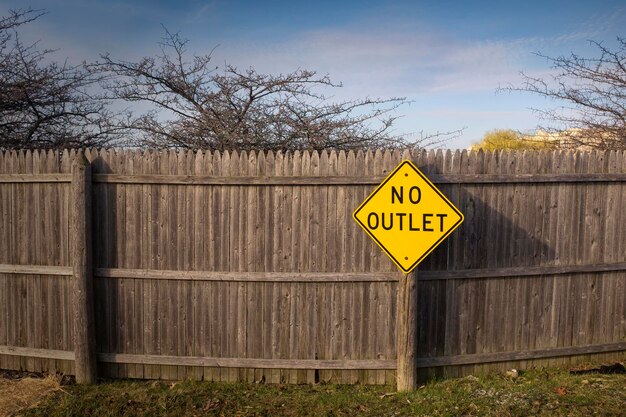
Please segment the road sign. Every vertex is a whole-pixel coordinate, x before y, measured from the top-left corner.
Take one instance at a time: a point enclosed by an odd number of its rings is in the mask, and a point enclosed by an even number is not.
[[[353,213],[353,218],[385,252],[404,273],[409,273],[437,246],[461,224],[464,218],[462,214],[432,183],[411,161],[404,159]]]

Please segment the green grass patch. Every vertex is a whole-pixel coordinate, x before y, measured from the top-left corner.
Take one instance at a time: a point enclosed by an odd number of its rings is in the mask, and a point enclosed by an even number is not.
[[[514,379],[499,375],[466,378],[429,382],[414,392],[399,394],[390,386],[307,385],[233,384],[186,381],[178,383],[121,380],[107,381],[91,386],[67,385],[34,408],[26,412],[26,416],[197,416],[203,415],[228,416],[398,416],[413,415],[436,416],[532,416],[536,415],[557,416],[624,416],[626,412],[626,374],[598,374],[572,375],[567,370],[549,369],[524,372]]]

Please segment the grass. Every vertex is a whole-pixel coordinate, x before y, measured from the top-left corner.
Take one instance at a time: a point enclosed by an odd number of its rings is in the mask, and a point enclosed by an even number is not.
[[[593,373],[581,375],[574,375],[563,369],[538,369],[521,372],[517,378],[495,375],[429,382],[413,393],[395,393],[393,387],[332,385],[300,385],[230,384],[187,381],[178,383],[120,380],[103,382],[93,386],[67,385],[53,393],[45,400],[22,414],[28,416],[197,416],[201,415],[230,416],[307,416],[394,416],[417,415],[440,416],[532,416],[536,415],[557,416],[626,416],[626,375]]]
[[[17,379],[11,378],[12,375],[7,373],[0,376],[0,416],[10,416],[37,405],[52,393],[61,389],[61,378],[54,375],[49,375],[44,378],[34,378],[30,376],[21,377]]]

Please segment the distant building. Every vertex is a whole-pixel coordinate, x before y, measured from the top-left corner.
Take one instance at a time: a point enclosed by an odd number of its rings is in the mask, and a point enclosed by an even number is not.
[[[547,132],[549,131],[539,130],[532,134],[524,136],[524,139],[535,141],[548,142],[554,143],[556,148],[567,149],[586,150],[603,149],[622,148],[623,146],[617,136],[605,131],[595,131],[588,129],[574,128],[561,131]]]

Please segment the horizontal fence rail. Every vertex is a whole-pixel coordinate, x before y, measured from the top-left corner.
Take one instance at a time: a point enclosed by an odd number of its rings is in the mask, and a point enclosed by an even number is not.
[[[357,282],[386,281],[393,282],[403,278],[402,274],[397,272],[387,273],[321,273],[317,272],[301,273],[279,272],[224,272],[200,271],[128,270],[99,268],[94,271],[96,277],[184,280],[217,281],[247,281],[270,282]],[[626,271],[626,262],[621,263],[590,265],[575,265],[528,267],[494,268],[440,271],[419,271],[418,280],[428,281],[433,280],[466,279],[478,279],[550,275],[581,274],[599,272]]]
[[[132,175],[110,174],[96,174],[93,180],[97,183],[128,184],[190,185],[255,186],[295,186],[312,185],[335,186],[358,185],[377,185],[384,180],[385,176],[377,176],[368,178],[356,177],[336,177],[326,176],[292,177],[279,176],[269,177],[226,177],[204,176],[164,175]],[[563,174],[559,175],[543,174],[499,175],[482,174],[472,175],[468,174],[452,175],[430,174],[429,179],[435,184],[487,184],[510,183],[575,183],[598,182],[626,182],[626,174]],[[62,183],[71,181],[71,175],[41,174],[37,175],[29,174],[15,174],[13,175],[0,175],[0,183]]]
[[[148,279],[191,281],[267,282],[395,282],[405,276],[398,272],[365,272],[359,273],[307,272],[303,273],[295,272],[237,272],[203,271],[160,270],[104,268],[95,268],[94,277],[107,278]],[[527,267],[492,268],[476,269],[436,271],[419,271],[418,280],[426,281],[435,280],[470,279],[481,279],[515,277],[527,277],[547,275],[563,275],[626,271],[626,262],[590,265],[570,265]],[[6,265],[0,264],[0,273],[11,274],[53,275],[66,276],[72,276],[72,267],[33,265]]]
[[[204,357],[188,357],[157,355],[145,355],[106,353],[97,353],[98,361],[109,363],[140,364],[187,366],[202,366],[224,368],[303,369],[395,369],[396,360],[315,360],[281,359],[214,358]],[[505,362],[520,360],[527,360],[599,353],[621,352],[626,349],[626,342],[608,344],[540,349],[527,351],[503,352],[416,358],[416,364],[417,368],[425,368],[445,366]],[[49,358],[69,360],[74,360],[74,351],[56,351],[45,349],[36,349],[4,346],[0,346],[0,354],[23,356],[37,358]]]
[[[242,186],[282,186],[333,185],[337,186],[356,185],[378,185],[384,180],[385,176],[376,176],[367,178],[342,176],[318,176],[296,177],[279,176],[265,177],[226,177],[204,176],[164,175],[132,175],[110,174],[97,174],[93,182],[104,183],[132,184],[205,185]],[[452,175],[430,174],[429,179],[436,184],[487,184],[510,183],[554,183],[617,182],[626,182],[626,174],[563,174],[559,175],[545,174],[522,174],[514,175],[468,174]]]

